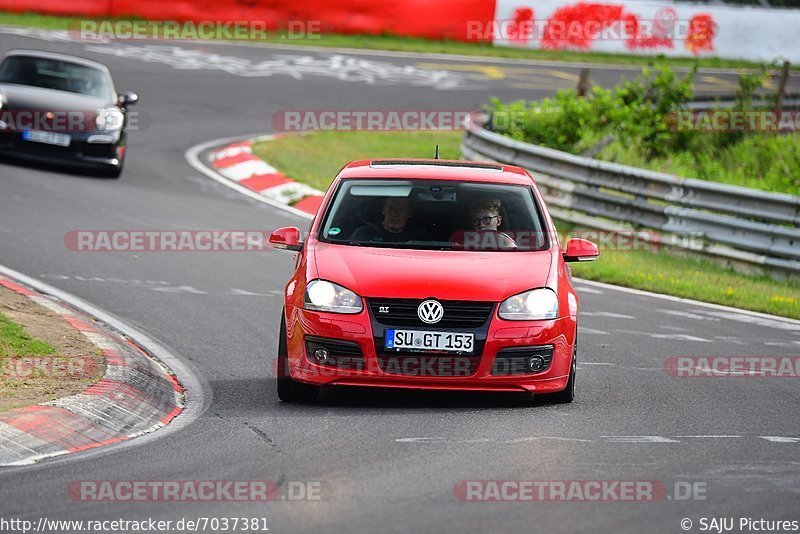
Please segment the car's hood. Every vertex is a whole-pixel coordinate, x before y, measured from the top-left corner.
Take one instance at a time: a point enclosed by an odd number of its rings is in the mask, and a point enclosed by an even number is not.
[[[317,242],[312,248],[319,277],[344,285],[365,297],[408,298],[424,298],[433,297],[446,300],[500,301],[516,293],[545,285],[551,266],[551,252],[547,250],[538,252],[487,252],[410,250],[334,245]]]
[[[114,104],[106,99],[62,91],[21,85],[0,83],[0,95],[2,95],[4,109],[33,111],[38,110],[61,110],[94,112],[99,108]]]

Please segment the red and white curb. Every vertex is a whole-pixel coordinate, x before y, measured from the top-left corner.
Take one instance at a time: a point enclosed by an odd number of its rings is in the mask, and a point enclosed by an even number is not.
[[[323,198],[323,192],[317,190],[288,178],[263,160],[253,155],[251,147],[253,141],[247,140],[219,147],[211,151],[208,157],[208,161],[215,170],[224,177],[274,202],[291,206],[295,209],[313,216],[317,211]]]
[[[40,404],[12,410],[0,414],[0,466],[29,465],[43,459],[86,450],[127,440],[156,430],[164,426],[181,413],[185,405],[183,386],[165,366],[151,358],[135,343],[107,329],[62,301],[34,290],[0,273],[0,284],[53,311],[81,333],[102,351],[106,367],[102,378],[80,393]]]

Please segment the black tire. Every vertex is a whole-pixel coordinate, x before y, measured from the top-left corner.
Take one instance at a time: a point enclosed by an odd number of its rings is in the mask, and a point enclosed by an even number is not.
[[[569,378],[565,389],[560,392],[538,396],[540,399],[549,404],[564,404],[573,402],[575,395],[576,364],[577,356],[577,333],[576,335]]]
[[[306,403],[313,402],[317,398],[320,388],[315,386],[298,382],[292,379],[289,372],[288,351],[286,337],[286,327],[285,318],[282,312],[278,349],[277,376],[277,391],[279,399],[284,402],[295,403]]]
[[[120,164],[116,166],[109,166],[102,169],[98,171],[99,176],[107,178],[118,178],[121,176],[123,169],[123,165],[121,161]]]

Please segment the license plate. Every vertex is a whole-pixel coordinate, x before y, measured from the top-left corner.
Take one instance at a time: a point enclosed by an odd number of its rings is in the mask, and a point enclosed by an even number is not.
[[[474,333],[435,332],[429,331],[387,329],[385,333],[385,343],[386,349],[404,349],[461,352],[471,353],[474,348]]]
[[[66,134],[31,130],[23,132],[23,139],[27,141],[35,142],[65,147],[69,146],[72,138]]]

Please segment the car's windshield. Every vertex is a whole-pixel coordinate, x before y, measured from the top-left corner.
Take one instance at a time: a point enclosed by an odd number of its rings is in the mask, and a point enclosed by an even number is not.
[[[514,252],[540,250],[548,245],[540,209],[529,186],[481,183],[398,179],[394,180],[353,180],[342,181],[317,237],[322,241],[354,246],[370,246],[396,248]]]
[[[55,59],[26,56],[12,56],[5,59],[0,66],[0,83],[9,83],[32,86],[70,92],[107,99],[113,99],[113,90],[105,72],[89,66]]]

